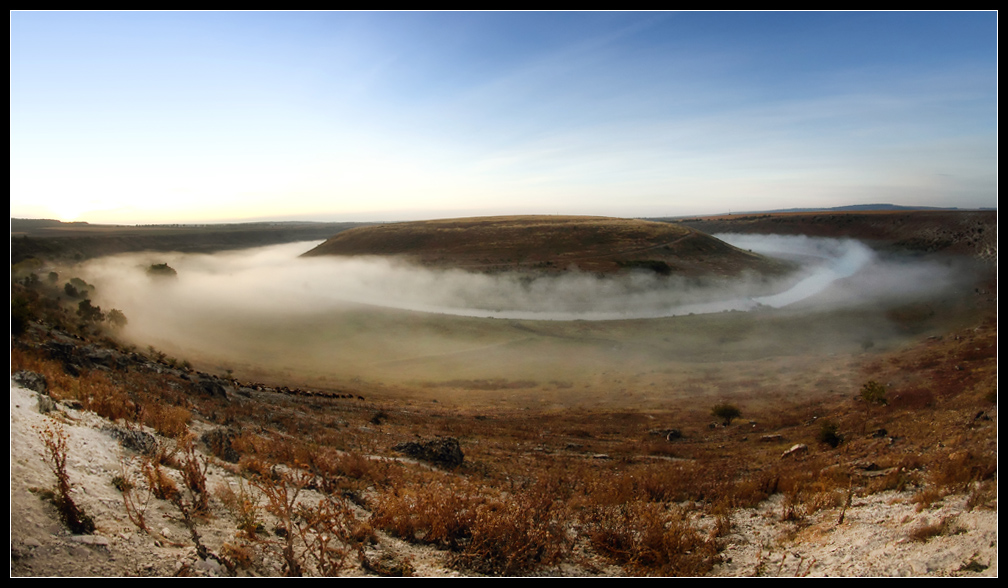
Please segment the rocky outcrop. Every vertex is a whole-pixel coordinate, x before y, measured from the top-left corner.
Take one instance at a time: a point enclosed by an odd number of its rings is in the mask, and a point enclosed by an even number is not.
[[[123,447],[137,452],[143,455],[152,456],[157,453],[158,447],[157,439],[154,435],[138,429],[119,426],[109,426],[108,430],[119,442]]]

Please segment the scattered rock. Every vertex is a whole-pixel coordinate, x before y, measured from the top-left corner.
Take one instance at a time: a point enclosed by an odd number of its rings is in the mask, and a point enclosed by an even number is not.
[[[961,566],[958,571],[965,571],[978,573],[982,572],[988,568],[989,566],[980,563],[975,560],[971,560],[971,561]]]
[[[413,567],[409,561],[405,561],[386,551],[384,551],[376,556],[372,554],[361,554],[361,563],[363,568],[368,571],[384,577],[412,577],[415,571]]]
[[[808,452],[808,446],[804,444],[796,444],[784,452],[781,457],[786,458],[795,457],[807,454]]]
[[[71,535],[70,540],[75,542],[97,547],[108,547],[111,541],[106,537],[99,535]]]
[[[853,465],[857,468],[864,471],[876,471],[881,468],[874,462],[865,460],[854,461]]]
[[[648,432],[650,436],[659,436],[663,437],[670,442],[681,438],[682,434],[681,430],[672,428],[666,428],[664,429],[653,429]]]
[[[212,397],[228,398],[224,387],[216,378],[210,377],[205,377],[199,379],[196,383],[198,389],[203,393]]]
[[[38,394],[38,410],[40,414],[46,414],[55,410],[56,410],[56,403],[50,396],[43,394]]]

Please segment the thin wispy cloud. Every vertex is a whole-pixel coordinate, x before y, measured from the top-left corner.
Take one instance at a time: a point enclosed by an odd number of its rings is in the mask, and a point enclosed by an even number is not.
[[[519,214],[546,210],[618,216],[685,214],[891,201],[903,205],[996,206],[997,13],[343,13],[339,12],[141,13],[14,12],[11,21],[11,214],[100,222],[231,220],[300,214],[317,219],[432,218],[455,208]],[[949,178],[919,200],[913,191],[937,168]]]

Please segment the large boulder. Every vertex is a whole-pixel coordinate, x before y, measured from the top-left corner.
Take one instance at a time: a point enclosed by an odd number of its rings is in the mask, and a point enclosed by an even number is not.
[[[438,437],[427,441],[415,442],[411,441],[398,444],[392,449],[410,457],[448,468],[454,468],[462,464],[464,456],[457,439],[450,437]]]
[[[227,393],[225,388],[222,384],[220,379],[212,376],[202,376],[195,382],[197,390],[206,395],[212,397],[217,397],[227,399]]]
[[[157,438],[151,434],[136,428],[125,427],[114,425],[106,428],[119,442],[122,446],[126,448],[147,456],[152,456],[156,454],[159,448]]]
[[[233,448],[232,443],[236,436],[236,432],[223,428],[217,428],[206,432],[202,435],[201,439],[207,446],[214,455],[223,460],[232,463],[239,463],[241,455]]]
[[[42,394],[47,394],[48,387],[45,377],[41,374],[31,371],[25,370],[21,370],[11,374],[11,379],[18,385],[22,387],[36,392]]]

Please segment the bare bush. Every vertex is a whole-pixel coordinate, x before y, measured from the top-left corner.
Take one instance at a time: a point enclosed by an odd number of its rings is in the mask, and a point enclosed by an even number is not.
[[[209,512],[209,494],[207,488],[206,475],[209,465],[207,458],[196,453],[192,439],[189,438],[183,441],[183,454],[181,471],[184,483],[190,494],[191,502],[197,513],[203,514]]]
[[[359,531],[356,519],[348,504],[340,497],[325,494],[314,507],[298,499],[301,493],[313,480],[313,475],[300,471],[278,471],[275,476],[257,478],[252,484],[266,497],[266,510],[277,518],[276,534],[281,538],[280,547],[284,576],[301,576],[312,571],[321,575],[334,575],[346,566],[347,560]]]
[[[635,573],[645,575],[697,576],[708,572],[716,562],[717,548],[713,539],[702,534],[684,512],[678,508],[658,503],[635,501],[626,504],[590,509],[584,516],[584,524],[592,547],[600,554],[614,563],[626,566]]]
[[[217,498],[225,507],[234,519],[238,530],[248,539],[254,540],[258,534],[264,530],[264,524],[260,516],[259,498],[239,480],[237,492],[225,483],[216,487],[214,493]]]
[[[128,517],[133,524],[146,533],[150,533],[145,517],[148,504],[153,492],[150,486],[147,486],[146,496],[141,499],[134,493],[138,486],[137,482],[134,480],[131,468],[125,462],[121,462],[121,474],[114,479],[113,483],[123,496],[124,506]]]
[[[471,536],[453,560],[455,565],[494,575],[513,575],[533,572],[545,566],[555,564],[569,556],[573,543],[566,531],[569,522],[567,509],[555,499],[555,493],[546,484],[537,484],[515,494],[482,503],[473,512],[474,518],[469,526]]]

